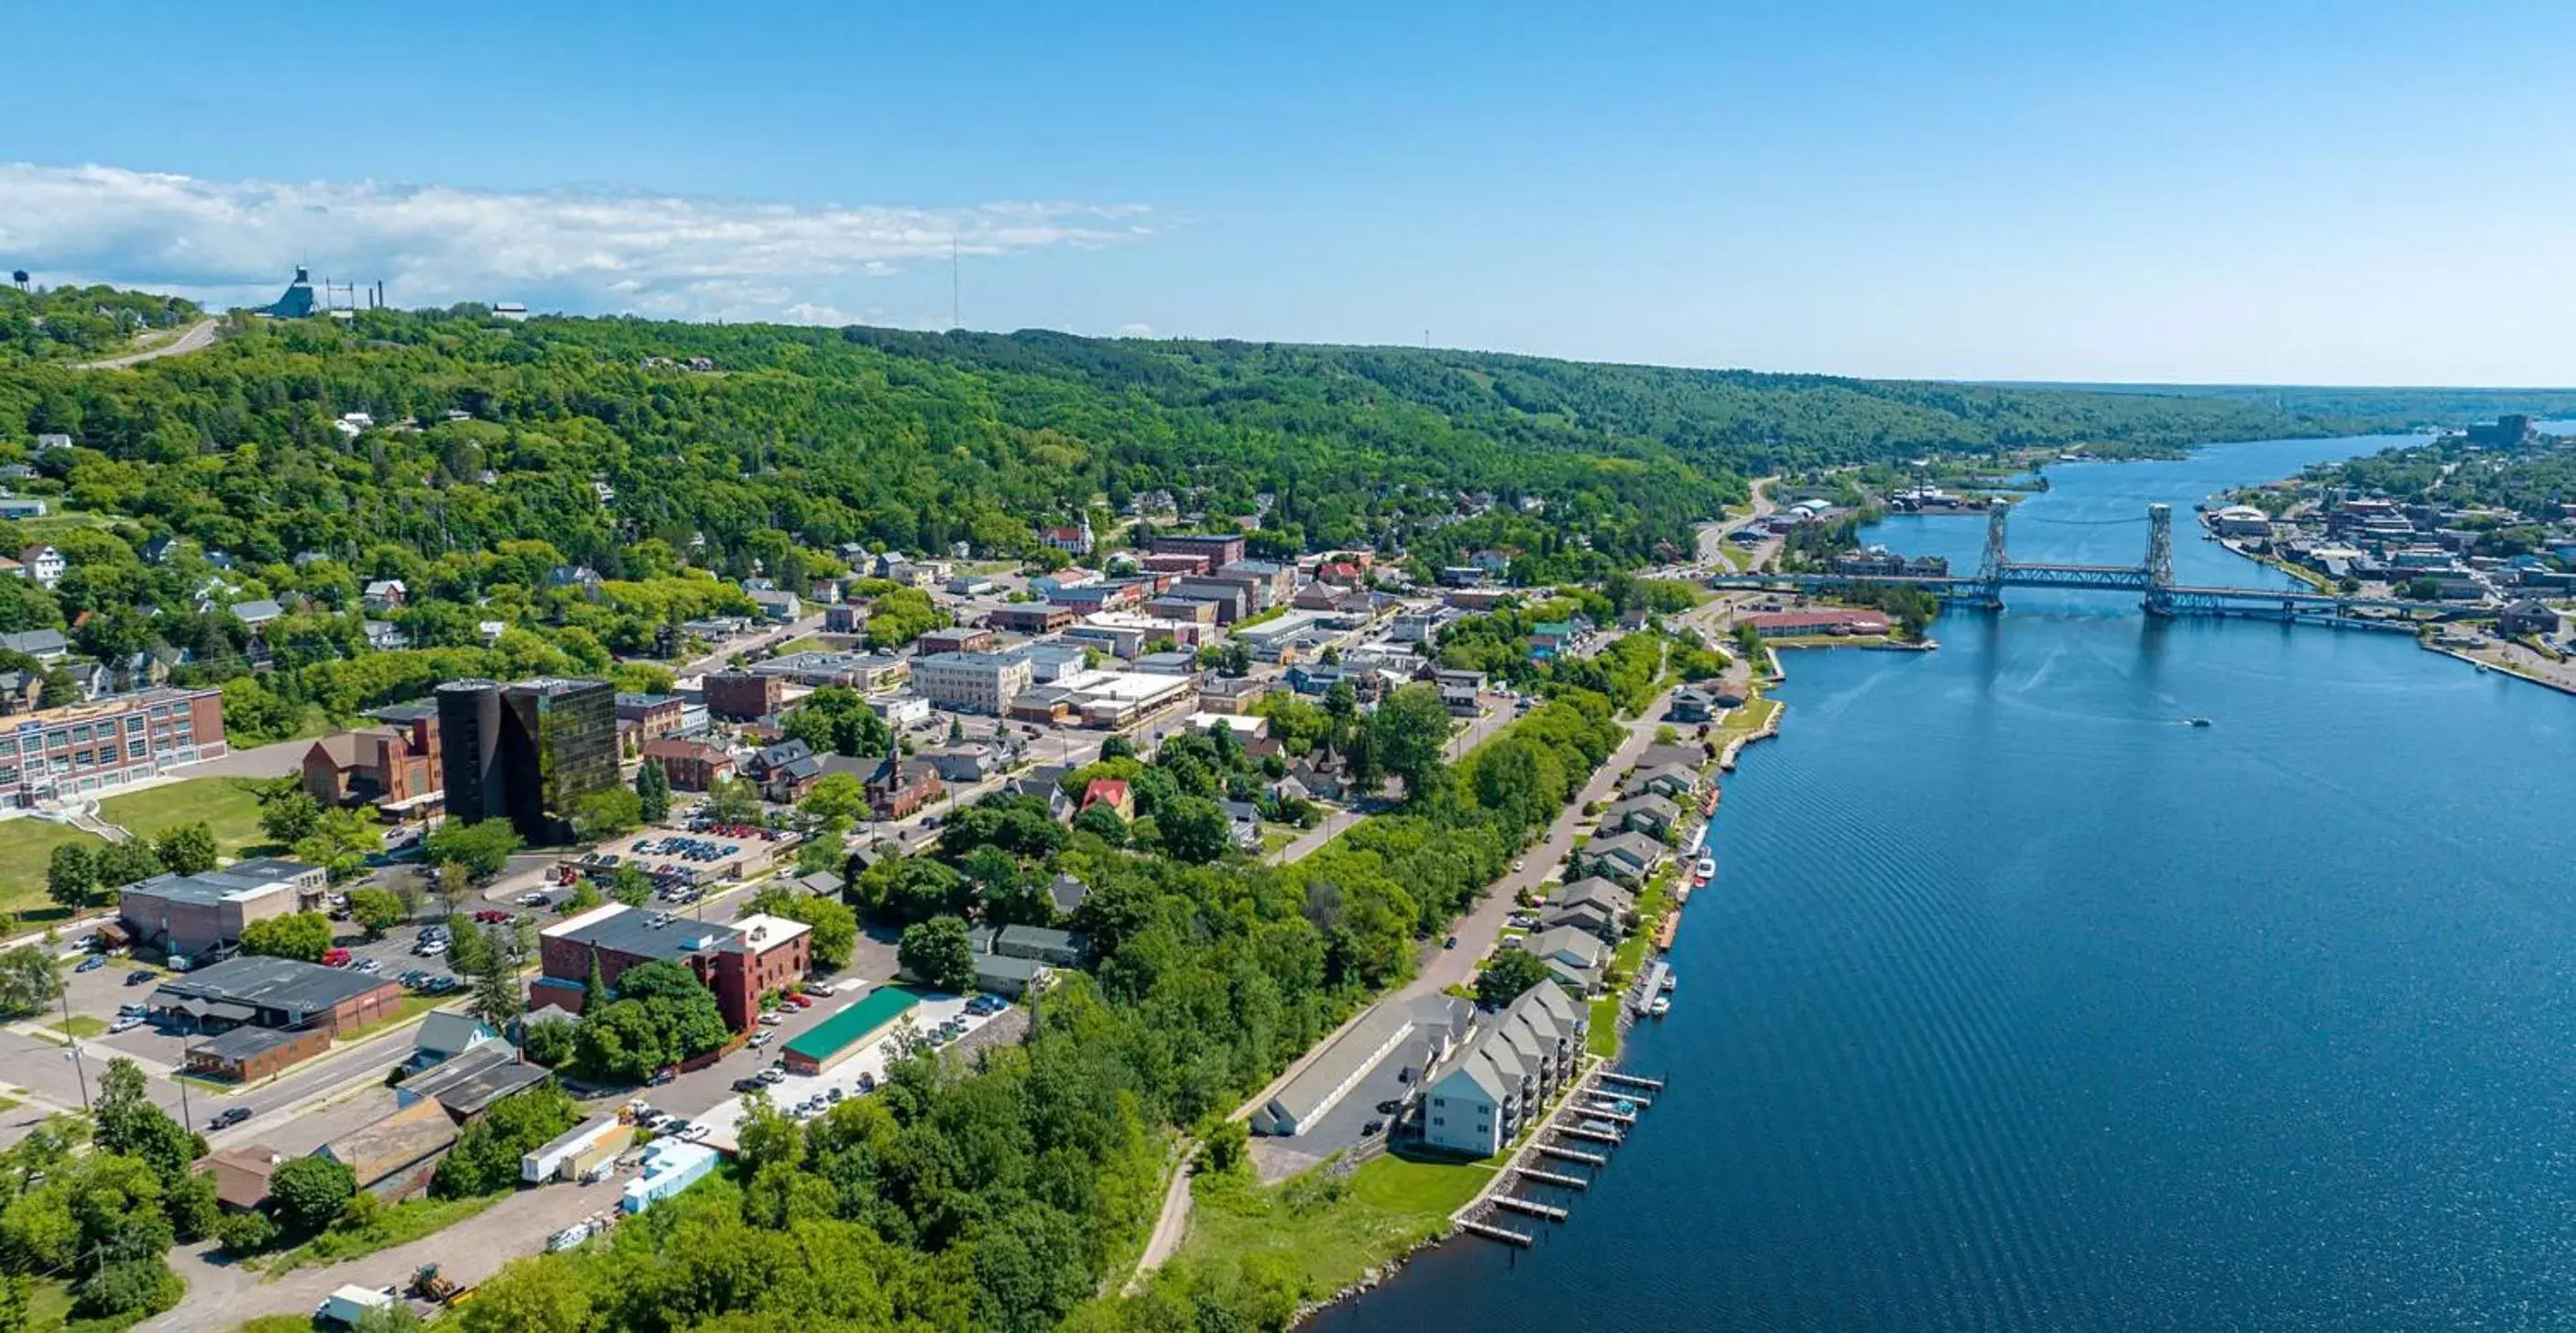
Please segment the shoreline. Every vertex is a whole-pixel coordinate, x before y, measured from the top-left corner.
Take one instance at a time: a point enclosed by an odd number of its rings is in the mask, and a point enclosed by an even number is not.
[[[1439,1232],[1415,1240],[1366,1268],[1357,1278],[1325,1297],[1299,1305],[1287,1327],[1302,1328],[1322,1312],[1357,1298],[1397,1277],[1420,1253],[1474,1237],[1460,1223],[1486,1203],[1489,1194],[1508,1185],[1515,1165],[1531,1152],[1539,1137],[1534,1133],[1502,1156],[1490,1180],[1465,1203],[1450,1212]],[[1745,747],[1780,735],[1787,705],[1761,692],[1788,679],[1776,645],[1764,645],[1768,679],[1749,696],[1745,707],[1767,704],[1768,714],[1754,727],[1728,736],[1703,768],[1706,774],[1733,772]],[[1533,1123],[1542,1124],[1595,1074],[1619,1071],[1632,1022],[1617,1026],[1617,1047],[1608,1055],[1593,1055]],[[1932,645],[1816,644],[1803,647],[1900,648],[1911,651],[1926,650]],[[1705,847],[1706,830],[1717,820],[1717,808],[1711,808],[1693,845]],[[1648,961],[1669,952],[1649,938]],[[1669,916],[1679,918],[1687,902],[1671,905]],[[1654,931],[1656,923],[1640,922],[1639,932]]]

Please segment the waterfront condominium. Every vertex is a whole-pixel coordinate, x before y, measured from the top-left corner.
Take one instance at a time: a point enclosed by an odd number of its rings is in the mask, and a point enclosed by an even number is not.
[[[1507,1146],[1561,1085],[1579,1070],[1586,1056],[1587,1008],[1554,982],[1541,982],[1507,1006],[1459,1047],[1455,1056],[1427,1076],[1421,1115],[1424,1140],[1429,1147],[1476,1157],[1491,1156]]]
[[[448,817],[467,823],[503,817],[530,843],[563,842],[571,837],[571,820],[581,799],[619,781],[619,747],[614,687],[606,681],[544,678],[506,685],[486,679],[447,682],[436,691]]]

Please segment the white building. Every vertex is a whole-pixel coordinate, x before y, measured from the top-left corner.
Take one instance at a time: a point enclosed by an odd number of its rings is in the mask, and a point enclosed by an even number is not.
[[[67,561],[58,549],[48,545],[39,544],[25,547],[20,558],[26,576],[49,590],[58,584],[67,571]]]
[[[1532,987],[1461,1045],[1456,1055],[1427,1078],[1421,1115],[1425,1142],[1434,1147],[1476,1157],[1491,1156],[1513,1141],[1554,1092],[1584,1064],[1587,1011],[1557,986],[1543,983]]]
[[[944,652],[915,658],[912,677],[914,688],[930,702],[941,707],[997,715],[1032,684],[1029,662],[1014,656],[994,653]]]

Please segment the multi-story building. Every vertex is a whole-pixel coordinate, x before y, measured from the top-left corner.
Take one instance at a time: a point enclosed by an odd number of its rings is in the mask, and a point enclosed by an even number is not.
[[[20,808],[50,805],[116,789],[156,775],[170,767],[227,754],[220,691],[165,688],[18,715],[0,737],[0,802]]]
[[[302,762],[303,785],[308,795],[321,805],[372,803],[381,810],[399,815],[435,802],[442,788],[443,774],[436,709],[407,709],[398,723],[331,734],[313,742]]]
[[[1285,603],[1295,594],[1297,569],[1292,565],[1259,560],[1239,560],[1221,566],[1212,577],[1222,580],[1249,580],[1256,590],[1256,600],[1262,609]]]
[[[1153,537],[1148,550],[1155,554],[1195,555],[1205,558],[1211,567],[1218,567],[1243,559],[1245,550],[1245,539],[1239,534],[1166,534]]]
[[[866,691],[886,690],[902,683],[910,669],[901,659],[877,654],[818,652],[790,653],[753,666],[754,673],[810,686],[840,685]]]
[[[979,627],[955,626],[926,631],[915,641],[918,654],[927,655],[951,652],[988,652],[994,647],[994,635],[990,629]]]
[[[320,906],[327,880],[323,869],[292,860],[259,857],[195,875],[162,874],[122,887],[119,918],[136,942],[171,955],[190,956],[236,942],[247,924]]]
[[[630,968],[656,959],[681,963],[712,991],[728,1024],[737,1032],[747,1032],[759,1018],[761,996],[785,990],[801,982],[812,964],[810,930],[804,924],[758,913],[724,925],[611,903],[572,917],[540,931],[541,976],[530,985],[529,1003],[580,1012],[585,984],[595,963],[603,984],[613,993],[618,977]]]
[[[706,741],[667,737],[646,743],[641,750],[642,762],[660,765],[674,790],[703,792],[711,789],[716,782],[733,776],[736,765],[731,756],[721,747]]]
[[[614,696],[616,717],[620,722],[634,724],[640,745],[675,733],[682,728],[685,709],[685,702],[678,695],[619,692]]]
[[[570,836],[570,821],[582,798],[618,783],[620,759],[614,687],[606,681],[543,678],[507,685],[485,679],[445,683],[437,691],[446,808],[450,818],[469,823],[504,817],[529,842],[561,842]]]
[[[1556,984],[1542,983],[1531,988],[1460,1045],[1454,1057],[1427,1077],[1421,1114],[1424,1141],[1428,1146],[1473,1157],[1489,1157],[1508,1145],[1584,1062],[1587,1010]]]
[[[728,671],[708,674],[702,682],[708,710],[715,717],[730,720],[750,720],[776,713],[783,703],[784,682],[777,676]]]
[[[939,707],[999,715],[1012,700],[1031,686],[1031,669],[1026,661],[1008,654],[948,652],[921,656],[913,662],[913,686],[918,692]]]
[[[987,624],[998,630],[1030,634],[1051,633],[1073,623],[1076,618],[1075,613],[1069,608],[1048,603],[1028,603],[996,607],[987,617]]]

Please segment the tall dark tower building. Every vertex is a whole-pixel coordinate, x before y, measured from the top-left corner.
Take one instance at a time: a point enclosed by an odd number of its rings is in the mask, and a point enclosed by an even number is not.
[[[523,836],[532,842],[560,842],[571,838],[571,820],[583,797],[618,784],[620,755],[613,683],[596,680],[544,678],[509,685],[503,692],[510,755],[509,814]]]
[[[444,683],[436,692],[442,741],[442,766],[448,817],[467,823],[505,817],[529,843],[558,843],[570,838],[572,817],[582,798],[619,782],[619,750],[613,685],[605,681],[544,678],[505,686],[485,679]]]
[[[502,686],[496,681],[473,679],[443,683],[435,693],[441,742],[445,808],[449,818],[467,823],[508,814],[503,748]]]

